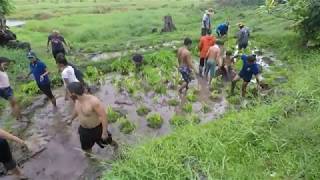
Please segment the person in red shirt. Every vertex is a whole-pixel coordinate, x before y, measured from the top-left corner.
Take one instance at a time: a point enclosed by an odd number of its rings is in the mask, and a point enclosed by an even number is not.
[[[201,37],[200,40],[199,46],[200,56],[199,74],[202,78],[203,76],[203,68],[205,65],[207,58],[206,56],[209,49],[209,48],[215,44],[216,38],[210,34],[212,34],[213,33],[209,29],[206,35]]]

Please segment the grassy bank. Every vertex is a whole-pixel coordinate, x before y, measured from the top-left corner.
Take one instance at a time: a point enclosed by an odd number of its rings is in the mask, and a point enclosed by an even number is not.
[[[260,101],[258,106],[247,109],[243,109],[239,112],[231,111],[219,120],[202,126],[189,126],[179,130],[171,135],[137,147],[124,154],[121,160],[115,163],[111,172],[105,174],[104,179],[199,179],[203,178],[214,179],[320,179],[319,152],[320,135],[318,114],[320,101],[319,74],[319,67],[320,52],[316,50],[308,50],[299,46],[299,37],[290,30],[289,23],[266,15],[256,15],[256,11],[248,11],[244,13],[246,18],[241,19],[255,29],[253,36],[259,46],[272,49],[280,60],[288,66],[286,74],[289,78],[289,82],[277,88],[272,96]]]

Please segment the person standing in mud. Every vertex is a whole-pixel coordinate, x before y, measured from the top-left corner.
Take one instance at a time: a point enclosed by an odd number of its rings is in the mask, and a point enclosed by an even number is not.
[[[211,85],[212,79],[215,77],[216,73],[216,66],[220,67],[221,65],[221,60],[220,55],[221,51],[218,45],[219,44],[214,44],[216,45],[211,46],[208,51],[206,57],[208,58],[207,62],[207,66],[205,74],[205,77],[208,78],[209,71],[210,73],[209,80],[208,84]]]
[[[183,89],[186,89],[186,92],[189,88],[189,83],[190,83],[192,79],[191,77],[192,69],[194,73],[196,73],[196,69],[192,61],[191,51],[190,53],[189,49],[190,49],[192,44],[192,40],[189,38],[185,38],[184,42],[184,46],[178,49],[177,55],[179,66],[179,72],[181,73],[182,77],[185,82],[183,83],[179,89],[179,92],[182,93]]]
[[[214,36],[211,35],[211,30],[208,30],[207,35],[200,38],[199,47],[198,46],[200,53],[200,58],[199,73],[200,77],[202,77],[203,71],[203,69],[206,63],[207,59],[207,53],[210,47],[214,45],[216,40]]]
[[[17,137],[1,129],[0,130],[0,163],[2,163],[7,171],[8,171],[8,174],[11,174],[15,176],[19,179],[29,179],[27,178],[26,178],[18,167],[15,160],[13,158],[11,150],[7,140],[13,141],[18,143],[26,147],[27,147],[26,143],[24,141]]]
[[[63,78],[64,85],[66,89],[65,98],[65,100],[68,100],[69,98],[67,87],[69,83],[78,82],[80,82],[77,78],[75,74],[75,72],[73,68],[68,63],[65,59],[61,58],[59,58],[58,60],[57,58],[57,63],[58,67],[61,72],[62,80]]]
[[[202,21],[201,35],[204,36],[208,33],[209,30],[211,30],[211,25],[212,25],[211,21],[211,17],[213,14],[214,13],[212,8],[208,8],[210,9],[206,10],[203,16]]]
[[[232,50],[231,52],[230,50],[226,52],[226,56],[224,57],[223,58],[223,68],[222,66],[223,76],[225,81],[231,81],[232,79],[232,75],[234,71],[234,61],[235,57],[232,56]]]
[[[53,30],[52,34],[48,36],[47,46],[47,50],[49,53],[50,49],[50,43],[51,45],[52,54],[54,58],[55,60],[56,58],[56,56],[60,53],[66,54],[67,53],[66,48],[67,50],[68,46],[64,38],[59,32],[58,30]]]
[[[237,82],[241,79],[243,79],[242,89],[241,93],[242,97],[245,97],[246,95],[246,91],[247,87],[251,80],[253,75],[255,75],[257,83],[257,88],[260,89],[259,68],[258,64],[256,62],[256,56],[254,55],[246,56],[248,55],[242,55],[241,58],[243,62],[243,64],[242,68],[240,72],[232,81],[231,91],[231,95],[234,95],[234,90]]]
[[[27,77],[29,77],[32,73],[39,89],[49,98],[55,108],[57,107],[56,103],[56,99],[52,92],[51,87],[51,83],[48,75],[49,73],[47,69],[47,67],[42,61],[38,59],[35,53],[31,51],[29,51],[27,55],[27,57],[30,62],[30,72]]]
[[[79,81],[85,88],[86,93],[90,93],[91,92],[90,88],[86,82],[84,80],[84,75],[75,65],[68,62],[65,55],[63,53],[59,53],[56,58],[57,60],[57,62],[65,62],[74,69],[74,74],[75,72],[76,79],[80,80]]]
[[[250,34],[250,32],[248,28],[244,26],[243,22],[238,24],[240,30],[239,31],[237,35],[237,40],[238,48],[239,50],[246,49],[248,45]]]
[[[14,96],[13,89],[11,88],[9,78],[7,72],[6,72],[8,64],[12,61],[7,58],[3,57],[0,57],[0,97],[10,102],[11,110],[12,108],[12,113],[18,121],[19,120],[21,119],[21,114],[19,106],[15,97]]]
[[[80,136],[81,147],[85,152],[90,153],[92,152],[92,147],[96,144],[103,148],[107,145],[112,145],[116,149],[118,148],[118,144],[113,140],[110,132],[108,132],[108,123],[105,108],[101,101],[96,97],[92,95],[86,94],[84,92],[84,87],[78,82],[68,83],[67,87],[72,99],[75,101],[75,105],[74,112],[71,118],[71,124],[74,119],[78,118],[80,125],[78,132]]]

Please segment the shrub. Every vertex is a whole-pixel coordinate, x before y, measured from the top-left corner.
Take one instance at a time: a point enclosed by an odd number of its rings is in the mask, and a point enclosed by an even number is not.
[[[201,109],[203,113],[207,113],[211,112],[211,108],[206,104],[203,104],[202,107],[202,109]]]
[[[168,104],[171,106],[178,106],[180,102],[176,99],[170,99],[169,101],[168,99]]]
[[[118,120],[120,124],[120,126],[119,127],[121,132],[125,134],[129,134],[133,132],[134,131],[136,127],[134,123],[130,122],[127,118],[123,117],[122,117]]]
[[[161,127],[163,123],[163,119],[159,113],[154,113],[156,114],[152,114],[147,117],[148,125],[149,127],[158,129],[161,128]]]
[[[114,123],[123,116],[118,112],[114,111],[112,107],[109,106],[106,111],[107,111],[107,119],[109,123]]]
[[[137,111],[136,111],[139,116],[144,116],[151,112],[150,108],[146,107],[147,106],[142,106],[138,108]]]
[[[190,91],[188,92],[186,97],[189,102],[196,102],[197,101],[197,97],[193,91]]]
[[[193,105],[191,103],[187,103],[183,106],[182,110],[187,113],[191,113],[193,110]]]
[[[189,121],[194,124],[199,124],[201,122],[201,118],[196,114],[192,114],[190,117]]]
[[[171,125],[176,126],[176,127],[183,126],[189,123],[189,120],[184,116],[179,115],[175,115],[171,118],[170,123]]]
[[[31,82],[24,84],[21,85],[22,91],[24,93],[28,95],[35,95],[39,93],[40,91],[35,81],[31,81]]]

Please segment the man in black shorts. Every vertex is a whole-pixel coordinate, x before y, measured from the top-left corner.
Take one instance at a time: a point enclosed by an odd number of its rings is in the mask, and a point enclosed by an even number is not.
[[[102,103],[98,98],[92,95],[88,94],[84,94],[84,87],[78,82],[68,83],[67,88],[72,98],[75,102],[74,113],[72,116],[70,123],[76,118],[80,121],[80,126],[78,130],[80,137],[81,147],[85,152],[90,153],[92,152],[92,147],[97,143],[102,149],[106,145],[111,144],[116,150],[118,146],[116,142],[112,140],[112,136],[108,130],[108,126],[107,117],[104,105]]]
[[[48,75],[49,73],[46,66],[43,62],[39,60],[34,52],[30,51],[29,51],[27,55],[28,60],[29,58],[30,64],[30,72],[28,75],[29,77],[32,73],[39,88],[50,100],[55,108],[56,108],[56,100],[53,94],[51,89],[51,85],[50,80]]]
[[[7,141],[8,140],[14,141],[25,146],[26,146],[26,143],[24,141],[17,137],[1,129],[0,130],[0,163],[4,163],[3,164],[5,168],[8,172],[8,174],[11,174],[16,176],[20,179],[27,179],[21,172],[19,168],[18,168],[15,160],[13,159],[10,147]]]
[[[48,36],[47,47],[49,53],[49,46],[51,42],[51,48],[53,56],[56,60],[57,55],[60,53],[66,54],[66,49],[64,48],[68,48],[68,46],[63,36],[61,35],[60,35],[59,31],[55,30],[53,30],[52,34]]]

